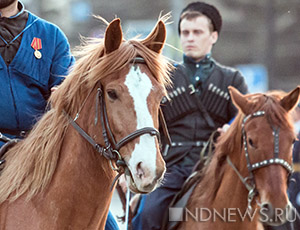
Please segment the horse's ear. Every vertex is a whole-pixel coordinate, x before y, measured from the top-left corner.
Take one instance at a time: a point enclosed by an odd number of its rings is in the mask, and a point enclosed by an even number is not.
[[[286,96],[281,99],[280,103],[283,108],[288,112],[294,108],[298,103],[300,95],[300,85],[293,90],[289,92]]]
[[[116,18],[109,24],[105,32],[105,37],[104,41],[105,47],[105,54],[108,54],[116,50],[120,47],[122,40],[123,36],[122,35],[122,31],[119,18]]]
[[[252,103],[247,99],[245,95],[241,94],[237,89],[232,86],[230,86],[228,87],[230,95],[234,105],[241,110],[244,114],[248,115],[249,114]]]
[[[165,24],[161,21],[159,21],[156,26],[148,36],[141,42],[147,47],[155,52],[159,53],[161,52],[165,42],[166,38],[166,29]]]

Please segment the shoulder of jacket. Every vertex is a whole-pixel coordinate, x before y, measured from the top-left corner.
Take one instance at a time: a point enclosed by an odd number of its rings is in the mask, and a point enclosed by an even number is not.
[[[183,63],[182,62],[172,61],[171,60],[171,64],[175,67],[177,68],[178,67],[183,66]]]
[[[234,75],[240,71],[235,68],[223,65],[217,62],[215,62],[216,66],[216,68],[223,72],[227,75]]]
[[[32,21],[36,20],[37,19],[38,19],[35,23],[36,26],[47,29],[48,30],[62,31],[57,25],[42,18],[34,14],[29,11],[28,12],[29,16],[32,17]]]

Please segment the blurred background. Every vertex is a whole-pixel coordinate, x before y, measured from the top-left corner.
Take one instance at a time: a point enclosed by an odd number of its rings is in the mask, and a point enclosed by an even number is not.
[[[219,9],[223,17],[223,27],[217,43],[213,50],[212,56],[222,64],[237,67],[246,76],[251,92],[264,91],[270,89],[276,89],[289,90],[300,84],[300,25],[300,0],[250,0],[206,0],[206,2],[213,4]],[[80,35],[87,37],[102,36],[106,25],[93,18],[92,14],[99,15],[110,21],[116,17],[121,17],[125,38],[130,38],[139,34],[143,36],[147,35],[153,27],[161,11],[165,13],[172,12],[172,19],[173,23],[167,26],[168,34],[167,42],[181,50],[177,30],[178,17],[183,7],[193,1],[183,0],[163,0],[159,1],[141,0],[22,0],[26,8],[39,16],[56,24],[66,33],[72,48],[80,43]],[[164,54],[175,61],[181,61],[182,53],[176,49],[165,47]]]
[[[205,2],[215,5],[220,11],[223,17],[223,27],[217,43],[213,49],[212,56],[220,63],[238,68],[245,77],[251,92],[262,92],[271,89],[291,90],[300,84],[300,25],[300,0],[206,0]],[[139,34],[146,36],[152,29],[161,12],[165,13],[172,12],[172,24],[167,25],[167,43],[178,48],[179,50],[165,46],[163,54],[175,61],[181,62],[182,55],[177,28],[178,20],[181,10],[192,0],[90,0],[22,0],[26,8],[41,17],[56,24],[64,31],[68,38],[72,48],[80,44],[80,35],[87,37],[102,37],[106,26],[91,15],[100,15],[109,21],[117,17],[121,18],[125,38],[129,39]],[[116,217],[123,215],[119,198],[114,194],[110,209]],[[125,229],[123,224],[119,223],[121,229]]]

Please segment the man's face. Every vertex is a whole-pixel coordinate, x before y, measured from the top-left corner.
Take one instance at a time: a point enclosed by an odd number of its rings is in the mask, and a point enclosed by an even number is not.
[[[181,30],[180,36],[181,44],[185,55],[192,58],[196,61],[200,61],[206,54],[210,53],[213,45],[217,41],[218,35],[217,31],[211,32],[210,29],[210,21],[206,16],[202,15],[195,18],[189,19],[185,18],[181,20],[180,27],[180,32]]]
[[[0,0],[0,9],[5,8],[10,5],[17,0]]]

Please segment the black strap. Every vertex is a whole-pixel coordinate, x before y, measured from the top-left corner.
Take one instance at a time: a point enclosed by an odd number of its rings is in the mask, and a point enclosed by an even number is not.
[[[77,123],[64,111],[63,111],[65,115],[68,119],[71,125],[86,139],[97,151],[98,152],[102,154],[107,158],[108,157],[104,154],[105,150],[105,149],[91,138]]]
[[[159,142],[160,144],[160,136],[159,132],[155,128],[149,127],[144,127],[146,128],[142,128],[135,131],[129,135],[120,140],[116,145],[115,149],[118,150],[128,142],[144,134],[150,134],[152,136],[157,136]]]
[[[165,136],[167,140],[167,144],[170,145],[171,145],[171,141],[172,143],[170,135],[168,131],[167,125],[162,111],[161,106],[159,109],[159,116],[160,122],[164,135]]]
[[[272,127],[273,128],[274,142],[274,158],[276,158],[274,159],[279,158],[279,134],[280,128]]]
[[[23,137],[27,136],[27,135],[29,131],[21,130],[16,130],[4,129],[0,129],[0,133],[7,134],[19,137]]]
[[[108,148],[110,147],[110,143],[114,146],[112,146],[115,150],[116,146],[116,141],[113,134],[112,133],[109,123],[106,111],[106,105],[104,100],[104,96],[102,94],[102,87],[101,83],[98,89],[98,94],[100,106],[101,113],[100,120],[101,118],[102,132],[104,141],[106,148]],[[111,139],[111,143],[109,139],[109,137]],[[100,88],[100,91],[99,90],[99,89]]]
[[[194,97],[194,99],[198,108],[202,114],[206,122],[209,126],[209,127],[214,128],[215,128],[215,124],[213,120],[206,109],[201,100],[199,96],[194,92],[190,95],[193,95]]]
[[[191,89],[193,90],[190,93],[191,96],[192,94],[192,97],[198,108],[202,114],[205,120],[209,127],[214,128],[215,128],[215,124],[213,120],[206,109],[197,93],[195,93],[195,89]],[[188,77],[189,76],[187,68],[186,68],[183,66],[179,66],[184,75]],[[193,87],[194,87],[193,83],[192,86]]]

